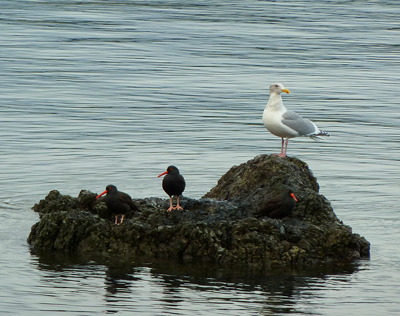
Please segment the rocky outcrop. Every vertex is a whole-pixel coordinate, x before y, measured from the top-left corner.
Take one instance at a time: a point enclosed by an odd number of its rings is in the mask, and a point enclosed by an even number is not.
[[[82,255],[87,257],[116,258],[177,258],[184,261],[194,261],[213,262],[221,264],[241,264],[256,267],[268,267],[272,265],[299,265],[338,261],[349,261],[369,257],[369,243],[362,237],[353,233],[350,227],[343,224],[336,216],[328,200],[319,193],[319,187],[316,179],[305,163],[295,158],[280,158],[273,156],[262,155],[240,165],[232,167],[204,197],[198,200],[187,198],[183,199],[184,211],[166,212],[168,200],[156,198],[147,198],[134,200],[140,210],[134,214],[129,214],[122,225],[114,225],[104,203],[96,201],[96,194],[83,190],[76,198],[61,194],[55,190],[51,191],[46,198],[34,206],[33,210],[39,213],[40,219],[32,228],[28,241],[34,251],[60,251]],[[299,201],[289,216],[282,219],[259,218],[253,217],[268,201],[280,194],[282,190],[289,187],[294,191]]]

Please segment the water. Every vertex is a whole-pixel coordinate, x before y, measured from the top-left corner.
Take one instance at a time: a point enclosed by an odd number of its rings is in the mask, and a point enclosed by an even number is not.
[[[395,1],[241,1],[83,1],[0,1],[1,48],[0,103],[1,166],[0,221],[1,250],[0,267],[0,312],[6,315],[35,315],[48,314],[88,315],[109,313],[151,315],[286,315],[399,315],[400,257],[397,246],[400,235],[397,196],[399,189],[399,104],[400,5]],[[261,153],[279,153],[280,140],[266,132],[260,120],[268,97],[267,88],[271,82],[283,82],[293,93],[284,96],[285,106],[304,115],[332,134],[326,142],[315,143],[305,138],[290,141],[288,153],[306,161],[317,177],[323,194],[331,201],[338,217],[371,242],[371,259],[349,267],[321,267],[321,271],[270,272],[266,277],[201,265],[187,266],[149,262],[120,265],[114,263],[80,262],[73,259],[40,257],[30,254],[26,239],[32,226],[39,218],[29,209],[52,189],[76,196],[82,188],[101,193],[109,182],[135,197],[165,196],[157,177],[170,163],[179,166],[187,181],[186,196],[198,198],[205,194],[228,169]]]

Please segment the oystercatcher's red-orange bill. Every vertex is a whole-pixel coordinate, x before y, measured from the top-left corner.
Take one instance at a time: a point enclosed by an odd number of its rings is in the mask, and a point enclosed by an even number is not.
[[[97,196],[96,195],[96,199],[100,198],[100,197],[108,192],[106,189],[105,191],[100,194]]]
[[[168,173],[168,171],[166,171],[164,172],[157,176],[160,177]]]
[[[296,202],[300,202],[299,201],[295,195],[294,193],[290,193],[290,195]]]

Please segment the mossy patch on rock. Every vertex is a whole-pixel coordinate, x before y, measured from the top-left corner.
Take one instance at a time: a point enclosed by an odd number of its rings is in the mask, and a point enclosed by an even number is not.
[[[96,194],[83,189],[76,198],[61,194],[55,190],[51,191],[46,198],[34,206],[33,210],[39,213],[40,221],[33,226],[28,241],[34,251],[60,251],[94,257],[133,258],[177,258],[184,261],[200,261],[224,264],[240,264],[258,267],[267,267],[273,265],[298,265],[337,261],[350,261],[362,258],[369,258],[369,243],[363,237],[352,233],[351,228],[343,224],[336,216],[328,200],[319,193],[319,186],[316,179],[305,163],[295,158],[280,158],[273,156],[261,155],[243,164],[232,167],[204,197],[198,200],[187,198],[183,199],[184,211],[165,212],[167,200],[158,198],[135,199],[139,211],[129,215],[122,225],[114,225],[104,203],[95,201]],[[254,214],[271,198],[278,195],[281,189],[288,186],[293,189],[300,200],[291,214],[283,219],[255,218]]]

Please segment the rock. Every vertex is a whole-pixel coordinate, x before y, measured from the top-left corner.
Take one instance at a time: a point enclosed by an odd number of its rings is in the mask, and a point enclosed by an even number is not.
[[[295,158],[280,158],[273,156],[262,155],[240,165],[232,167],[204,197],[198,200],[187,198],[183,199],[184,211],[165,212],[169,200],[157,198],[135,199],[139,211],[127,218],[122,225],[114,225],[104,203],[96,201],[96,194],[82,190],[77,198],[61,194],[55,190],[51,191],[46,198],[34,206],[33,210],[39,213],[40,221],[33,226],[28,241],[34,252],[57,251],[76,254],[92,258],[175,258],[184,261],[195,261],[210,262],[226,265],[232,264],[263,268],[275,265],[283,266],[311,264],[338,261],[351,261],[362,258],[369,258],[369,243],[362,237],[354,233],[337,218],[328,200],[319,193],[319,187],[316,179],[305,163]],[[258,219],[253,216],[267,201],[278,194],[281,189],[290,186],[300,200],[291,215],[282,219],[273,219],[266,217]]]
[[[252,211],[252,214],[257,213],[270,200],[275,197],[280,195],[283,187],[291,187],[301,202],[295,207],[295,217],[309,220],[318,224],[322,221],[338,221],[329,203],[323,196],[319,194],[319,186],[316,179],[305,163],[298,159],[294,158],[289,158],[283,159],[279,157],[271,155],[260,155],[249,161],[238,166],[232,167],[226,174],[222,176],[217,185],[203,197],[208,198],[230,201],[245,206]]]

